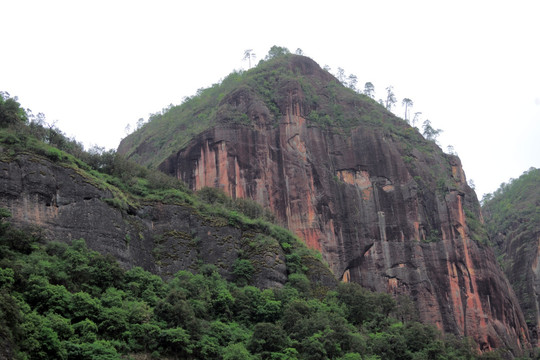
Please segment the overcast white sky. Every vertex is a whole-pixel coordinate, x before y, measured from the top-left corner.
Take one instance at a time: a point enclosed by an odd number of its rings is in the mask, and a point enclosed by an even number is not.
[[[405,96],[415,101],[412,112],[420,111],[435,127],[445,130],[439,139],[442,149],[452,144],[462,160],[467,177],[474,180],[479,198],[531,167],[540,167],[540,1],[525,1],[266,1],[53,1],[0,0],[0,90],[8,92],[35,113],[42,112],[64,132],[89,146],[94,144],[108,148],[116,148],[127,127],[172,103],[179,104],[184,96],[193,95],[198,88],[210,86],[235,69],[248,68],[242,60],[244,50],[251,48],[261,60],[272,45],[285,46],[293,52],[298,48],[321,65],[329,65],[334,73],[338,66],[357,76],[360,88],[368,80],[375,85],[377,99],[384,97],[384,89],[391,84],[399,101],[394,113],[403,116],[401,102]]]

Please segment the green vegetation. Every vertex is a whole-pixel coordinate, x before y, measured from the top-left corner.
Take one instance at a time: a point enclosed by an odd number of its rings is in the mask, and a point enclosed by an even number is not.
[[[205,187],[197,192],[197,196],[204,202],[210,205],[214,208],[219,207],[241,213],[250,219],[258,219],[271,223],[275,221],[275,217],[273,213],[267,209],[265,209],[258,203],[250,199],[241,198],[233,199],[229,197],[220,189],[208,187]]]
[[[482,207],[486,222],[488,232],[490,236],[494,236],[499,233],[508,235],[528,232],[531,236],[530,241],[535,242],[534,234],[540,233],[540,169],[531,168],[516,179],[511,179],[509,183],[504,183],[492,194],[487,194],[482,200]]]
[[[475,214],[475,213],[468,209],[465,209],[466,222],[469,229],[469,233],[472,239],[477,242],[483,244],[489,244],[486,228],[485,227]]]
[[[427,235],[425,239],[423,239],[423,242],[429,243],[441,241],[442,237],[440,230],[432,229],[431,229]]]
[[[263,289],[224,281],[213,266],[204,265],[198,274],[181,270],[168,282],[139,268],[124,270],[110,257],[105,257],[87,248],[84,240],[76,240],[70,245],[54,242],[44,243],[36,232],[13,229],[5,220],[10,214],[2,208],[0,227],[0,346],[11,351],[16,359],[134,359],[144,355],[150,358],[187,359],[414,359],[472,359],[476,356],[469,341],[445,340],[434,328],[411,321],[403,323],[390,316],[397,310],[395,301],[387,294],[372,293],[354,284],[342,284],[315,299],[312,286],[304,275],[295,274],[282,289]],[[238,276],[249,276],[250,265],[241,260],[234,269]]]
[[[439,129],[434,129],[431,125],[431,124],[430,120],[426,119],[423,123],[423,134],[426,139],[433,142],[437,143],[437,138],[443,130]]]
[[[4,92],[0,92],[0,127],[6,127],[11,125],[15,125],[26,122],[28,118],[26,112],[21,108],[17,98],[10,97],[9,93]]]

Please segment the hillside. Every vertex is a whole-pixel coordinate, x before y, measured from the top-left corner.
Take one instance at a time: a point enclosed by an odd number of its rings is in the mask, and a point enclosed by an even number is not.
[[[473,337],[482,349],[528,346],[528,333],[515,296],[487,244],[487,235],[481,223],[480,206],[475,193],[468,185],[458,157],[446,154],[432,141],[425,138],[405,121],[395,116],[373,100],[346,87],[311,59],[283,52],[268,59],[249,71],[231,74],[220,83],[200,92],[186,102],[152,118],[150,122],[122,141],[118,151],[132,159],[182,179],[193,190],[209,187],[219,188],[233,198],[251,199],[273,212],[279,222],[320,253],[338,279],[358,283],[367,288],[413,299],[422,321],[434,325],[444,332]]]
[[[538,344],[538,328],[540,320],[540,269],[538,265],[540,254],[540,169],[531,168],[518,178],[504,184],[495,192],[486,196],[483,203],[482,210],[489,237],[494,246],[498,258],[518,297],[535,344]]]
[[[210,359],[333,359],[478,358],[475,347],[468,338],[443,337],[435,328],[415,322],[417,315],[405,296],[396,300],[386,294],[373,293],[355,284],[337,284],[318,254],[310,251],[289,232],[271,223],[272,216],[250,201],[229,199],[221,192],[207,187],[195,194],[178,181],[134,164],[113,153],[87,153],[75,142],[66,138],[58,131],[27,120],[24,116],[8,123],[0,120],[0,358],[11,359]],[[489,354],[497,359],[506,350]]]

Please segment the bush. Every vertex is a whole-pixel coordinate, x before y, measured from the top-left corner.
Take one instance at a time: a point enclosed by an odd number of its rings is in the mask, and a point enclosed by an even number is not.
[[[255,358],[253,357],[242,343],[234,343],[236,344],[231,344],[227,346],[223,349],[223,360],[250,360]]]
[[[124,210],[124,211],[128,209],[128,204],[124,201],[115,197],[116,198],[109,198],[103,199],[107,204],[120,210]]]
[[[220,204],[225,205],[230,203],[231,199],[221,190],[217,188],[211,187],[204,187],[197,192],[198,197],[205,202],[212,204]]]
[[[309,280],[306,275],[298,273],[293,273],[288,276],[288,280],[287,284],[292,287],[296,289],[301,293],[307,296],[311,293],[311,284]]]
[[[238,198],[234,201],[236,209],[241,212],[248,217],[254,219],[258,218],[263,216],[264,212],[263,207],[253,200],[249,199]]]
[[[56,162],[58,162],[62,160],[63,156],[61,151],[56,148],[51,148],[53,147],[46,149],[45,155],[50,159]]]
[[[238,285],[243,286],[249,284],[253,276],[255,270],[250,260],[242,259],[237,259],[233,265],[233,272],[236,281]]]
[[[288,341],[287,336],[283,329],[278,325],[270,323],[259,323],[255,325],[251,339],[249,340],[247,348],[253,353],[261,353],[265,359],[273,352],[280,352],[288,346]]]

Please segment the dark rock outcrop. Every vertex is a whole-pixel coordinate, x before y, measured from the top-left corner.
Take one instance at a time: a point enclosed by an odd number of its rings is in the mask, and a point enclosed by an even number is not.
[[[170,205],[156,203],[144,205],[137,209],[131,209],[128,213],[108,204],[106,200],[113,197],[112,192],[100,188],[93,183],[92,179],[75,170],[52,163],[48,160],[31,155],[20,155],[9,161],[0,161],[0,206],[8,209],[12,214],[12,222],[18,225],[39,227],[47,238],[68,242],[74,239],[84,238],[91,249],[115,256],[126,269],[137,265],[160,276],[169,277],[179,270],[197,270],[199,263],[215,264],[224,277],[232,279],[232,268],[241,248],[244,255],[251,260],[255,270],[252,282],[263,288],[280,286],[288,280],[284,253],[276,240],[254,230],[250,231],[227,225],[226,220],[201,216],[188,206]],[[266,246],[253,248],[250,244],[256,236],[264,238]]]

